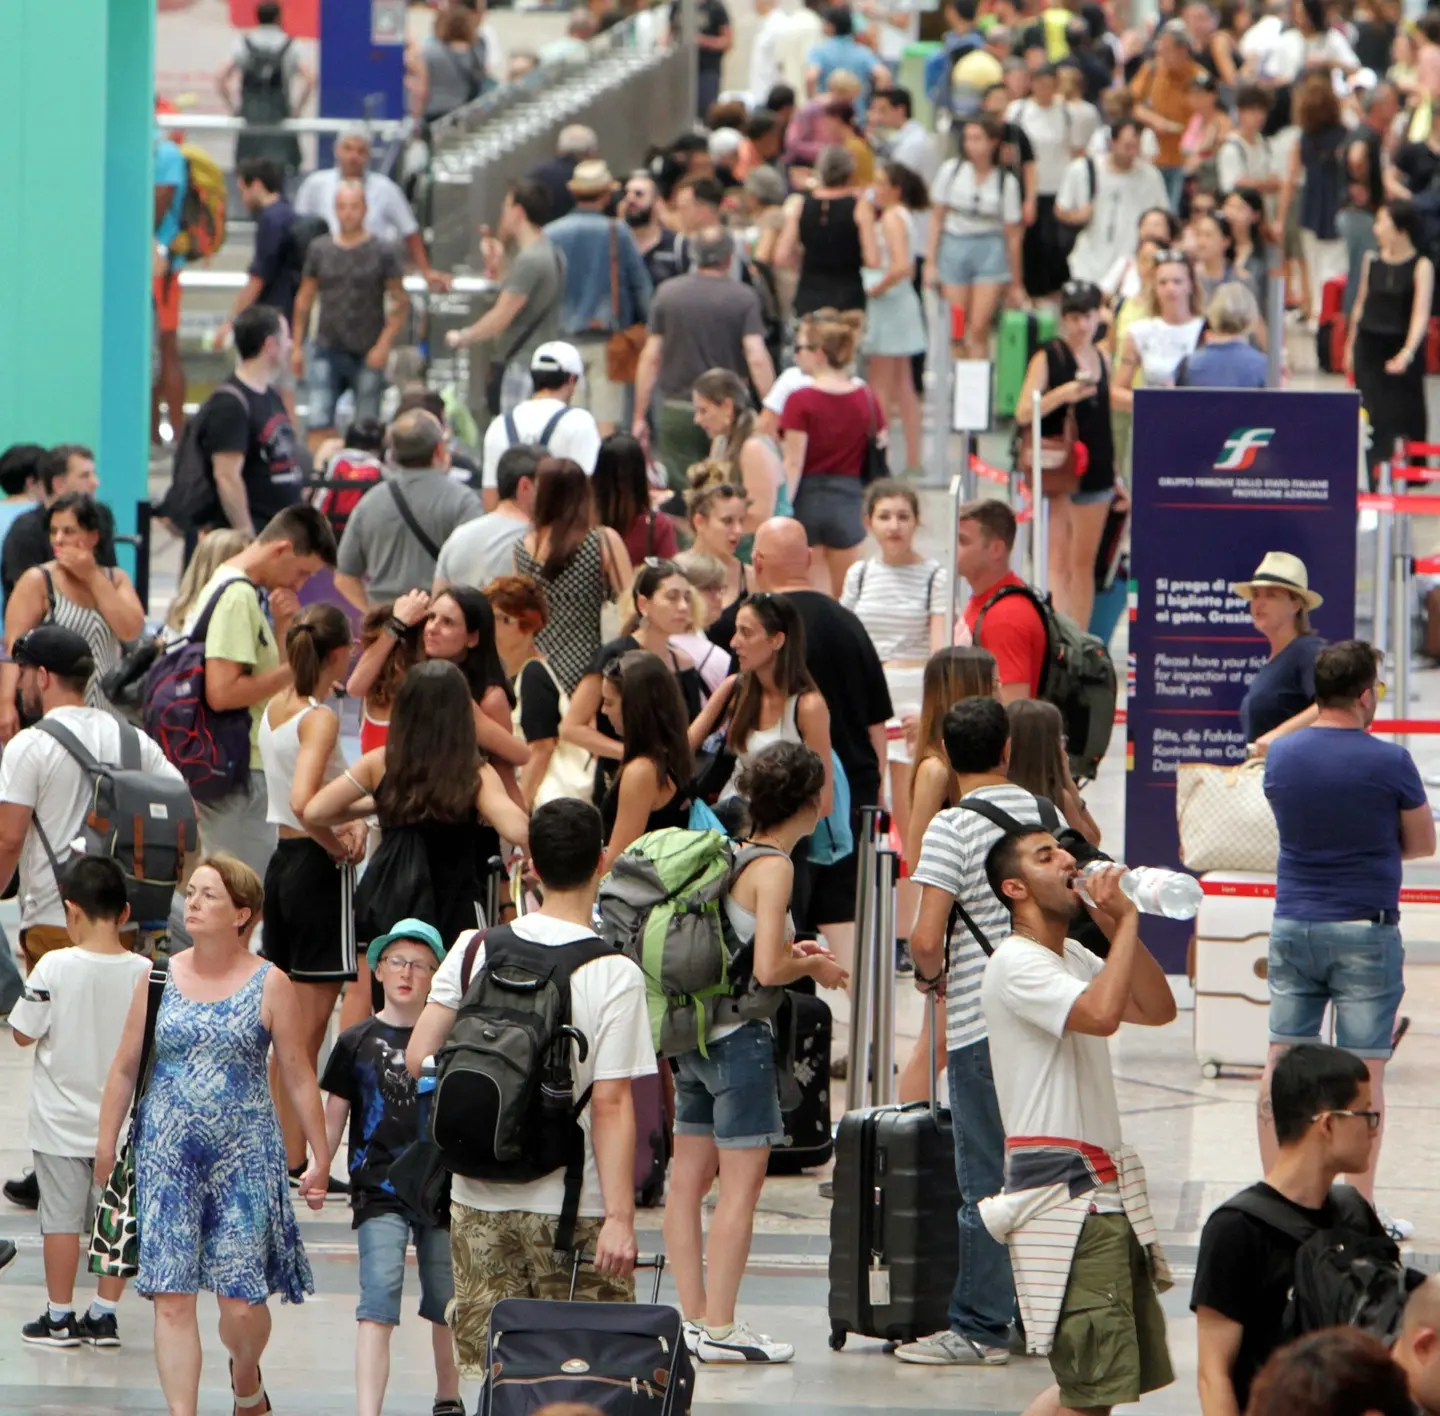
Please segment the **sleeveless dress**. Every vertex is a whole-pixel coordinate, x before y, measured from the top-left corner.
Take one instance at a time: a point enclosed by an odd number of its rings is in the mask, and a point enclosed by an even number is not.
[[[206,1291],[256,1304],[277,1292],[285,1301],[299,1302],[314,1289],[310,1265],[301,1242],[289,1192],[285,1151],[266,1072],[271,1036],[260,1020],[264,980],[272,965],[265,963],[229,997],[210,1004],[187,1000],[172,977],[166,982],[156,1020],[151,1081],[139,1108],[136,1155],[140,1265],[135,1287],[144,1295]]]
[[[95,664],[95,671],[86,687],[86,705],[115,713],[100,687],[104,675],[119,662],[122,654],[121,643],[100,611],[94,607],[82,605],[66,596],[60,591],[48,567],[40,566],[46,584],[47,606],[44,622],[53,623],[76,633],[86,640]]]
[[[910,280],[901,280],[878,296],[869,294],[867,304],[866,325],[861,347],[864,353],[877,356],[910,357],[926,350],[926,333],[923,310],[919,295]],[[907,209],[900,208],[905,223],[907,254],[912,259],[915,253],[913,216]],[[863,274],[867,292],[883,278],[889,265],[866,269]]]
[[[516,574],[532,579],[544,589],[550,621],[536,636],[537,647],[544,653],[566,693],[573,693],[601,647],[600,615],[602,607],[612,596],[599,529],[590,531],[553,580],[542,573],[542,562],[530,553],[522,542],[517,543],[513,557]]]
[[[863,262],[860,238],[855,220],[856,198],[852,196],[822,198],[808,195],[804,198],[799,220],[799,232],[803,255],[794,304],[794,314],[801,316],[829,306],[842,311],[865,309],[866,299],[861,273]]]
[[[1401,262],[1388,262],[1376,255],[1370,260],[1365,301],[1357,326],[1355,344],[1355,379],[1373,431],[1369,460],[1372,466],[1391,457],[1397,437],[1423,442],[1427,435],[1427,413],[1425,395],[1425,352],[1422,346],[1403,374],[1388,374],[1385,363],[1400,352],[1408,336],[1414,295],[1417,254]]]

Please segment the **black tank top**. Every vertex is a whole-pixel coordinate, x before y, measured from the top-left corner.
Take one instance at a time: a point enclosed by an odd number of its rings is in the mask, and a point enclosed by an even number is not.
[[[1078,492],[1102,491],[1114,486],[1115,479],[1113,434],[1111,426],[1108,373],[1105,362],[1101,356],[1099,380],[1094,397],[1083,399],[1074,405],[1077,439],[1084,444],[1089,456],[1086,472],[1075,487]],[[1078,362],[1071,348],[1062,340],[1051,340],[1044,347],[1047,363],[1048,388],[1052,390],[1074,379],[1078,371]],[[1047,436],[1061,436],[1064,430],[1065,407],[1061,406],[1041,420],[1042,433]]]

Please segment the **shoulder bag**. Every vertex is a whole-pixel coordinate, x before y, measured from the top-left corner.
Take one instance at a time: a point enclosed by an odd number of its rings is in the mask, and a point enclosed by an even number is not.
[[[863,487],[890,475],[887,452],[881,440],[878,404],[872,391],[867,384],[865,388],[869,421],[869,429],[860,478]]]
[[[534,802],[536,807],[563,796],[591,802],[594,796],[595,768],[593,756],[578,745],[558,739],[548,763],[545,774],[537,789]],[[538,663],[554,684],[558,694],[561,720],[569,711],[570,699],[551,667],[544,659],[538,658],[529,662]],[[513,716],[518,734],[521,719],[523,675],[528,662],[515,677],[516,703]]]
[[[166,962],[154,961],[149,977],[144,1031],[127,1136],[96,1207],[88,1251],[88,1271],[101,1276],[130,1279],[138,1275],[139,1252],[135,1162],[136,1117],[150,1080],[153,1060],[153,1043],[159,1008],[168,975]]]
[[[393,499],[403,521],[422,547],[431,558],[438,561],[441,550],[420,524],[408,502],[401,490],[396,479],[392,478],[387,480]]]
[[[1193,872],[1241,870],[1274,873],[1277,868],[1280,842],[1275,816],[1264,791],[1264,760],[1257,759],[1232,767],[1199,762],[1178,764],[1176,780],[1176,807],[1180,861]]]
[[[621,328],[621,304],[618,224],[613,218],[610,223],[609,256],[611,306],[613,330],[607,341],[605,353],[607,378],[613,383],[629,385],[635,383],[640,354],[648,336],[647,325],[642,322]]]
[[[1046,497],[1067,496],[1074,493],[1078,484],[1079,470],[1077,455],[1077,422],[1073,405],[1067,405],[1060,435],[1042,435],[1040,441],[1042,492]],[[1018,425],[1016,430],[1015,465],[1028,484],[1034,475],[1034,433],[1028,425]],[[1051,358],[1051,348],[1046,346],[1047,368]]]

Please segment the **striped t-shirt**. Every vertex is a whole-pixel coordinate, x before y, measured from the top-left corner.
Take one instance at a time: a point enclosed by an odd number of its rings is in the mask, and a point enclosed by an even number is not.
[[[1008,911],[990,888],[985,872],[986,856],[1002,835],[1001,828],[977,813],[957,806],[937,813],[925,832],[920,860],[911,877],[921,886],[934,886],[956,897],[994,948],[1013,931]],[[987,957],[964,923],[958,922],[950,943],[951,963],[946,985],[946,1046],[950,1052],[986,1039],[980,993]],[[969,796],[992,803],[1026,825],[1042,823],[1035,795],[1024,789],[1010,784],[979,788]]]
[[[876,558],[854,562],[845,575],[840,604],[855,613],[863,623],[882,662],[903,659],[928,660],[930,651],[929,616],[945,614],[948,578],[935,559],[925,559],[911,565],[889,565]]]

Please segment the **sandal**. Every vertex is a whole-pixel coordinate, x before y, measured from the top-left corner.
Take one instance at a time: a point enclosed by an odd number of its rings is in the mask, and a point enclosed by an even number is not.
[[[233,1375],[233,1358],[229,1364],[231,1390],[235,1410],[233,1416],[268,1416],[273,1411],[263,1384],[263,1373],[260,1377],[260,1384],[256,1392],[248,1396],[242,1397],[234,1390]],[[260,1369],[257,1363],[257,1375]]]

